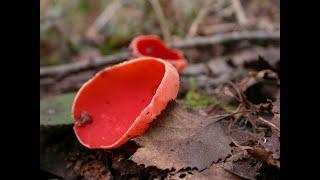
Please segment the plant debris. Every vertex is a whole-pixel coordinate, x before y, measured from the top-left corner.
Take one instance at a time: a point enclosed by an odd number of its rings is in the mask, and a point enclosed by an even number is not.
[[[79,144],[74,137],[65,139],[70,136],[71,128],[69,134],[62,130],[60,126],[45,126],[41,127],[42,136],[41,140],[41,167],[47,171],[68,179],[81,177],[86,179],[95,178],[121,178],[125,179],[129,178],[138,179],[145,178],[158,179],[186,179],[190,178],[203,179],[258,179],[264,177],[264,171],[271,171],[276,174],[280,171],[280,91],[274,91],[275,102],[269,101],[265,103],[255,104],[247,98],[244,91],[249,85],[242,82],[236,84],[232,83],[225,87],[225,93],[238,102],[238,107],[234,110],[227,110],[220,104],[213,104],[197,109],[191,109],[180,103],[174,102],[170,103],[166,109],[151,125],[150,129],[143,135],[130,141],[122,147],[113,151],[99,151],[86,149]],[[253,77],[249,75],[246,79],[261,77],[260,82],[265,82],[266,72],[270,75],[271,72],[263,70]],[[273,74],[271,78],[278,79]]]
[[[131,158],[134,162],[148,166],[155,166],[161,169],[173,169],[178,170],[189,167],[198,169],[199,171],[209,167],[213,162],[217,162],[225,159],[231,152],[231,148],[229,145],[229,141],[219,124],[214,123],[214,119],[209,119],[198,114],[184,110],[183,106],[175,103],[172,103],[160,117],[156,121],[144,135],[133,140],[141,147],[137,151]],[[214,140],[211,139],[215,136]]]
[[[200,172],[195,170],[192,170],[182,171],[169,176],[169,177],[165,179],[169,179],[167,180],[189,179],[206,180],[227,180],[225,179],[232,180],[239,180],[243,179],[241,177],[231,173],[224,169],[221,164],[215,164],[211,166],[211,167]]]
[[[89,113],[85,112],[82,112],[80,116],[80,118],[75,120],[75,125],[80,126],[84,126],[84,125],[92,123],[93,119],[92,121],[92,118]]]

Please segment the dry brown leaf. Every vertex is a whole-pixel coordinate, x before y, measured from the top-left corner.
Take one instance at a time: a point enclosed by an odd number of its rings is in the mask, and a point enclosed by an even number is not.
[[[250,146],[254,145],[260,135],[249,132],[249,131],[242,128],[233,126],[234,128],[231,129],[231,135],[233,139],[237,141],[240,145],[245,146]]]
[[[247,61],[243,64],[245,68],[254,70],[259,71],[266,70],[268,69],[276,72],[277,71],[276,67],[275,67],[272,65],[261,56],[258,56],[257,60],[253,61]]]
[[[244,178],[252,180],[258,175],[259,164],[256,164],[256,166],[252,165],[256,161],[252,158],[248,158],[250,159],[243,159],[232,162],[232,161],[227,162],[223,164],[223,168],[229,172],[241,177]]]
[[[280,129],[280,95],[278,95],[275,102],[274,102],[272,111],[273,111],[274,116],[273,117],[270,121],[272,123]]]
[[[133,139],[141,146],[131,158],[134,161],[139,164],[144,164],[147,166],[156,166],[161,169],[174,169],[178,170],[189,167],[198,169],[199,171],[209,167],[214,162],[225,159],[231,152],[230,142],[220,125],[215,123],[213,119],[209,119],[193,112],[188,111],[181,105],[172,102],[161,115],[143,136]]]
[[[240,177],[230,173],[227,171],[226,171],[221,167],[217,165],[212,165],[210,168],[203,171],[194,175],[193,178],[194,179],[205,180],[209,180],[213,179],[218,180],[227,180],[225,179],[232,180],[239,180],[243,178],[240,178]]]
[[[248,152],[254,157],[270,165],[276,166],[276,167],[280,168],[280,164],[279,157],[280,159],[280,154],[276,155],[275,153],[270,152],[263,148],[257,147],[252,148],[254,149],[249,149]]]
[[[276,98],[276,101],[274,102],[273,111],[275,113],[280,113],[280,91]]]
[[[266,138],[265,141],[265,143],[261,143],[264,148],[266,152],[270,153],[269,159],[268,160],[269,164],[273,165],[279,168],[280,168],[280,132],[275,130],[273,130],[271,136]],[[274,114],[273,118],[270,121],[270,123],[274,124],[279,130],[280,128],[280,97],[278,94],[277,99],[273,105],[273,109],[272,110]]]
[[[181,179],[186,180],[195,180],[193,179],[200,180],[227,180],[225,179],[232,180],[239,180],[243,179],[223,169],[220,164],[215,164],[210,167],[211,168],[205,169],[206,170],[200,172],[196,171],[180,172],[170,176],[165,179],[172,180],[177,180]]]

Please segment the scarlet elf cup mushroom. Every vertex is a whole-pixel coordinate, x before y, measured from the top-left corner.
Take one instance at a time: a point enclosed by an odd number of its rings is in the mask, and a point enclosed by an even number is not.
[[[154,35],[142,35],[133,39],[131,43],[130,44],[131,51],[131,55],[135,57],[139,57],[143,56],[154,57],[163,59],[175,66],[178,72],[182,72],[186,65],[186,61],[182,53],[177,49],[171,49],[168,47],[166,45],[158,36]]]
[[[124,62],[107,68],[98,73],[81,87],[76,96],[73,103],[72,110],[73,118],[75,122],[74,129],[76,135],[79,141],[85,146],[92,149],[110,149],[118,147],[132,138],[143,134],[148,129],[149,125],[161,112],[165,108],[169,101],[174,100],[177,95],[179,87],[179,75],[175,68],[169,63],[161,59],[149,57],[143,57]]]

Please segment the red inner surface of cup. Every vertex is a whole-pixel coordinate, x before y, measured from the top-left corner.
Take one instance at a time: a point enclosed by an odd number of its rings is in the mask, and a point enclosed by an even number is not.
[[[148,56],[160,58],[168,60],[176,60],[183,59],[183,58],[178,52],[174,51],[171,50],[164,46],[163,43],[155,39],[147,39],[147,38],[142,41],[138,41],[136,47],[139,52],[143,55]]]
[[[79,118],[82,112],[88,112],[93,120],[91,123],[81,127],[77,126],[75,127],[78,135],[82,140],[84,142],[92,147],[98,147],[102,144],[106,145],[110,145],[116,142],[127,131],[144,108],[146,108],[150,103],[160,84],[165,72],[165,67],[163,63],[156,61],[143,60],[129,65],[110,69],[99,74],[82,90],[75,105],[74,112],[74,118]],[[160,52],[169,57],[176,57],[176,56],[167,52],[159,46],[156,46],[157,50],[159,48]]]

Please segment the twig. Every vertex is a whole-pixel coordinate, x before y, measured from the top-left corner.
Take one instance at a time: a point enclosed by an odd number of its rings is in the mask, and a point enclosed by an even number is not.
[[[58,78],[60,77],[50,75],[50,76],[40,78],[40,86],[43,91],[47,91],[46,93],[66,92],[70,92],[79,89],[82,85],[82,84],[92,77],[99,68],[89,68],[93,66],[89,66],[88,68],[78,71],[79,73],[63,73],[66,75],[62,78]],[[239,58],[245,59],[249,61],[256,59],[258,55],[257,54],[264,56],[270,51],[263,48],[260,49],[253,48],[244,50],[231,56],[216,57],[221,58],[226,61],[228,59],[234,59],[240,62]],[[203,87],[208,85],[213,86],[217,86],[222,83],[224,83],[228,80],[215,80],[211,81],[207,81],[197,84],[199,88],[203,88]],[[218,121],[224,118],[228,118],[228,114],[224,115],[220,115],[212,118],[215,119],[212,121]],[[183,95],[187,90],[186,86],[181,86],[180,91]],[[237,77],[238,72],[236,72],[229,76]],[[183,79],[187,79],[188,75],[186,76],[182,74],[181,77]],[[271,51],[279,51],[279,49],[275,49]],[[104,67],[104,64],[98,67]],[[194,74],[194,76],[198,76],[199,74]],[[233,111],[229,113],[237,112],[238,111]],[[214,59],[210,61],[214,61],[218,59]],[[198,73],[206,73],[202,71]],[[193,64],[188,65],[193,67]],[[73,71],[77,72],[77,70]],[[244,112],[243,110],[240,112]],[[123,58],[126,59],[128,58]]]
[[[239,97],[239,104],[240,102],[239,107],[239,109],[245,108],[246,109],[251,109],[252,106],[251,105],[245,97],[244,93],[241,91],[237,85],[230,81],[226,83],[230,84],[234,89],[235,89]],[[251,124],[252,125],[254,134],[256,134],[256,127],[257,129],[256,123],[255,123],[249,118],[245,121],[249,121]],[[250,113],[250,110],[249,111]]]
[[[245,102],[245,98],[243,96],[243,92],[241,92],[241,91],[238,87],[237,85],[230,81],[228,81],[227,84],[231,85],[234,90],[235,90],[238,95],[238,98],[235,99],[239,100],[240,105],[239,106],[241,109],[241,106],[246,104]]]
[[[212,117],[212,119],[215,121],[212,123],[215,123],[221,120],[225,119],[229,117],[231,117],[235,115],[243,113],[250,112],[249,110],[242,110],[241,112],[239,108],[236,109],[238,110],[233,111],[235,112],[220,115]]]
[[[277,126],[263,118],[263,117],[260,116],[257,118],[271,127],[275,129],[279,132],[280,132],[280,130]]]
[[[240,0],[231,0],[232,6],[234,10],[238,21],[241,26],[244,26],[248,24],[248,21],[245,14],[242,6]]]
[[[245,40],[279,40],[280,38],[280,31],[269,32],[265,31],[244,31],[242,32],[235,32],[219,34],[211,36],[203,37],[198,37],[182,40],[176,41],[172,43],[171,44],[172,47],[177,48],[188,48],[192,47],[210,45],[228,42],[232,41]]]
[[[89,28],[86,33],[86,37],[90,39],[93,39],[101,29],[113,16],[121,7],[122,5],[122,0],[114,0],[109,4],[107,5],[103,11]]]
[[[209,45],[227,42],[230,41],[234,41],[246,39],[254,40],[255,39],[265,40],[272,39],[279,40],[280,36],[280,32],[276,32],[254,31],[249,31],[245,32],[237,32],[221,34],[212,36],[204,37],[199,37],[182,40],[172,43],[171,45],[176,48],[188,48],[192,47]],[[68,64],[49,67],[40,68],[40,78],[44,77],[56,75],[66,75],[72,73],[103,66],[105,66],[121,62],[129,57],[129,53],[127,52],[117,54],[104,57],[98,57],[91,60],[86,60]]]
[[[232,92],[231,92],[229,87],[225,86],[223,90],[224,94],[230,97],[235,98],[239,103],[240,101],[240,105],[241,105],[241,101],[240,96],[238,98],[237,95],[236,95]]]
[[[91,60],[89,60],[81,61],[64,65],[60,65],[51,67],[40,68],[40,78],[42,77],[58,75],[61,76],[71,73],[73,73],[78,72],[83,70],[96,68],[102,66],[110,65],[121,62],[126,59],[129,55],[127,52],[123,52],[116,55],[112,55],[104,57],[97,57]]]
[[[170,31],[167,24],[167,21],[164,15],[163,10],[158,0],[149,0],[155,12],[155,14],[159,22],[162,33],[164,37],[165,41],[169,42],[171,38]]]
[[[200,10],[197,16],[193,22],[192,23],[188,32],[187,37],[191,37],[195,36],[198,30],[200,24],[202,20],[206,17],[208,12],[209,12],[211,6],[210,5],[215,1],[213,0],[206,0],[203,4],[203,5]]]

